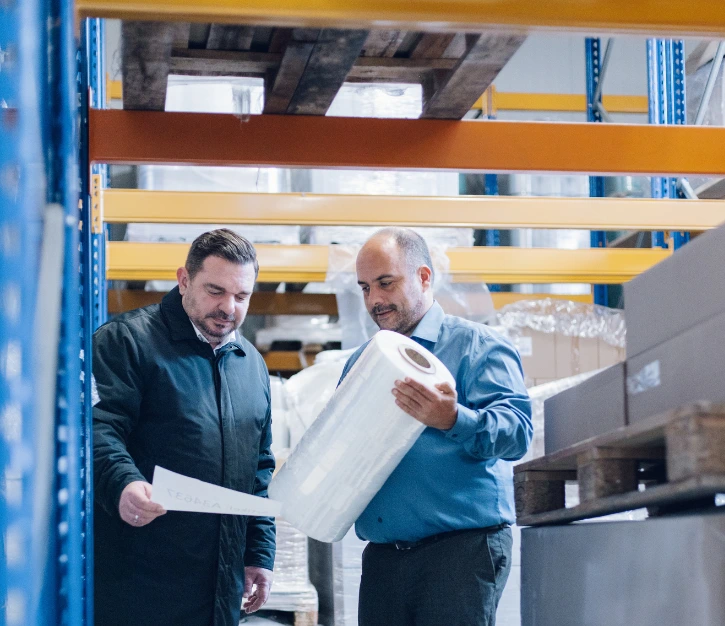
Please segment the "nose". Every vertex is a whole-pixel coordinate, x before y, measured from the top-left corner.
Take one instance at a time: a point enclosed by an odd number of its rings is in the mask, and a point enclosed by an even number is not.
[[[235,308],[235,299],[234,295],[230,294],[220,299],[219,308],[225,315],[230,316],[234,314]]]
[[[385,304],[383,297],[383,292],[376,285],[372,285],[369,290],[367,297],[367,303],[371,308],[376,306]]]

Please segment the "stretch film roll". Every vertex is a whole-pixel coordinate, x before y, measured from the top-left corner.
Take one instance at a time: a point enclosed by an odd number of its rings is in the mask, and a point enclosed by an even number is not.
[[[315,539],[326,542],[338,541],[343,537],[419,436],[425,426],[398,407],[392,394],[395,381],[408,377],[430,388],[445,381],[454,388],[456,382],[444,365],[430,352],[409,338],[390,331],[380,331],[373,338],[319,416],[306,432],[295,450],[270,484],[269,497],[283,503],[282,514],[294,527]]]

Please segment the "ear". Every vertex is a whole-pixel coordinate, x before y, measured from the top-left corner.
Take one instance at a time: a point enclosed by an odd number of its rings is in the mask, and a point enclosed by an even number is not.
[[[424,265],[418,269],[418,276],[421,282],[424,292],[432,288],[432,270],[428,266]]]
[[[180,294],[184,295],[189,286],[190,278],[187,270],[184,266],[177,269],[177,279],[179,287]]]

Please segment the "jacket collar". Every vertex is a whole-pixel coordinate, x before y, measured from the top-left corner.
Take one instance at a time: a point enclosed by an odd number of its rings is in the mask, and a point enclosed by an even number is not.
[[[420,321],[411,335],[411,337],[434,343],[438,340],[440,329],[445,317],[445,313],[436,300]]]
[[[171,337],[173,341],[191,341],[201,343],[195,332],[194,327],[189,317],[183,307],[181,294],[177,285],[162,299],[161,306],[162,315],[165,320],[170,332]],[[219,349],[221,350],[237,349],[246,355],[238,336],[238,332],[235,332],[234,340]]]

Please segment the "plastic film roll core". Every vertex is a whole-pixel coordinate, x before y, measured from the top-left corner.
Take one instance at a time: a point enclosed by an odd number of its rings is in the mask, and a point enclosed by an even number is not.
[[[436,370],[435,366],[419,351],[409,346],[401,345],[398,348],[401,354],[411,365],[424,372],[434,374]]]

